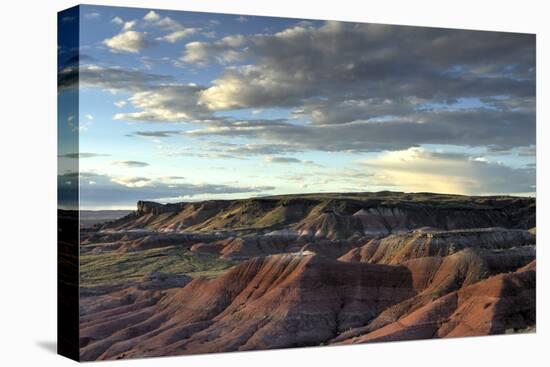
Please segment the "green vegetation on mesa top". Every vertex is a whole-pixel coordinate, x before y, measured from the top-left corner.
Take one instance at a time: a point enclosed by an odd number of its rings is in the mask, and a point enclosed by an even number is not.
[[[215,255],[195,253],[177,246],[169,246],[134,252],[119,253],[113,252],[108,252],[97,254],[89,254],[80,256],[80,285],[84,287],[113,284],[142,278],[146,274],[159,271],[164,273],[185,274],[194,277],[202,276],[214,277],[228,270],[234,263],[228,260],[218,259]]]

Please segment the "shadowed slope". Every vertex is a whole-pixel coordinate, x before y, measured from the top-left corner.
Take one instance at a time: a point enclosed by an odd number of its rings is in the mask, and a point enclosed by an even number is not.
[[[462,288],[430,302],[392,323],[361,336],[335,340],[336,344],[347,344],[401,340],[408,340],[441,337],[458,337],[496,334],[503,333],[509,330],[522,330],[535,325],[535,311],[536,303],[535,292],[536,286],[535,261],[513,273],[499,274],[471,285]]]
[[[480,281],[495,274],[512,272],[534,260],[536,253],[534,246],[525,246],[525,247],[503,250],[491,250],[475,248],[469,248],[446,257],[437,256],[413,259],[402,263],[411,273],[414,287],[418,294],[395,305],[389,307],[368,324],[345,332],[335,338],[334,343],[369,333],[397,321],[420,308],[452,292]]]

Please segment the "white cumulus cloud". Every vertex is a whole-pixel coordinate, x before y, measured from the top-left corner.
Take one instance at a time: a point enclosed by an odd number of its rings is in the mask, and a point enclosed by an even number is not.
[[[147,21],[156,21],[160,19],[160,18],[159,14],[152,10],[145,15],[143,19]]]
[[[121,52],[136,53],[146,47],[148,43],[144,33],[133,31],[125,31],[111,38],[103,40],[103,43],[107,46],[114,52]]]

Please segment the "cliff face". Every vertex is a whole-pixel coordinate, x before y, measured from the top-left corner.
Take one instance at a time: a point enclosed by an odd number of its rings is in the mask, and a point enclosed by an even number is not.
[[[239,200],[222,200],[187,203],[163,204],[144,201],[137,202],[137,212],[107,225],[104,229],[118,230],[145,229],[168,232],[196,232],[233,231],[261,233],[284,230],[297,236],[316,238],[342,239],[357,235],[369,235],[376,236],[402,232],[424,227],[443,230],[496,227],[528,229],[535,226],[535,200],[531,198],[501,197],[472,197],[451,195],[386,193],[297,195]]]
[[[162,204],[154,202],[148,201],[137,201],[137,215],[139,216],[151,214],[149,215],[159,215],[165,213],[170,213],[175,212],[181,209],[183,205],[179,203],[175,204]]]

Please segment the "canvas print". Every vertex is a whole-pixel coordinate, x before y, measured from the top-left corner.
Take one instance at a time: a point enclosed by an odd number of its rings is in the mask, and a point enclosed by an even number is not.
[[[536,105],[536,35],[500,32],[85,5],[59,12],[58,85],[59,350],[61,354],[84,361],[370,343],[535,332],[536,328]]]

